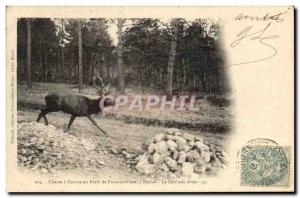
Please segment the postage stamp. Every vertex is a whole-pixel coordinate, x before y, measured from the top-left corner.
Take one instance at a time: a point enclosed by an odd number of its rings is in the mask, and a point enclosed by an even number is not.
[[[290,151],[290,147],[284,147],[277,145],[273,144],[249,145],[242,148],[241,153],[241,185],[260,186],[278,186],[285,187],[289,186]]]

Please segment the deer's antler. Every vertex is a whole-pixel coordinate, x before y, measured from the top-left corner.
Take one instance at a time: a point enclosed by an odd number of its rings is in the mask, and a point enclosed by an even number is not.
[[[102,79],[99,75],[95,76],[93,78],[93,83],[95,87],[98,91],[98,92],[101,96],[106,95],[108,95],[110,93],[109,84],[107,85],[105,85]],[[100,88],[96,83],[97,80],[101,82]]]

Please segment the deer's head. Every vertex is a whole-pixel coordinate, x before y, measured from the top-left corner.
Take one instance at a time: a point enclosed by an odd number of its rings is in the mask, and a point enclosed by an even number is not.
[[[106,96],[110,93],[110,90],[109,83],[105,84],[101,77],[98,75],[93,77],[93,82],[94,86],[97,90],[98,94],[99,94],[100,98],[102,98]],[[115,105],[115,103],[113,99],[109,97],[105,99],[104,103],[104,107],[113,106]]]

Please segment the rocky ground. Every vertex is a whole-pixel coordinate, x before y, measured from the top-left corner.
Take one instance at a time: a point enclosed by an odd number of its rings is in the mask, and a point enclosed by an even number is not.
[[[23,122],[18,125],[18,163],[20,166],[28,168],[33,171],[39,171],[43,173],[54,173],[58,170],[65,169],[84,168],[97,170],[102,168],[105,164],[102,158],[104,158],[108,151],[101,145],[96,145],[89,139],[78,138],[78,137],[63,132],[63,130],[51,125],[46,126],[42,123],[32,122]]]
[[[206,144],[200,136],[195,135],[185,132],[183,132],[175,128],[166,129],[166,132],[155,135],[155,136],[143,145],[144,152],[136,158],[139,161],[135,167],[138,172],[148,175],[153,175],[159,176],[163,175],[170,178],[179,178],[183,176],[192,177],[197,177],[199,176],[216,174],[219,169],[224,169],[227,163],[226,161],[227,155],[225,151],[213,144]]]
[[[217,174],[218,170],[226,167],[224,146],[227,141],[226,134],[214,134],[203,131],[175,130],[176,134],[172,134],[168,128],[130,124],[120,121],[104,118],[100,116],[94,117],[100,126],[108,132],[108,136],[102,135],[90,122],[87,118],[77,118],[69,131],[65,131],[69,119],[69,115],[61,113],[54,113],[48,115],[49,125],[47,126],[42,123],[37,123],[34,121],[38,115],[38,111],[18,111],[18,163],[21,169],[29,170],[37,173],[50,174],[59,174],[63,172],[70,171],[84,172],[84,174],[94,174],[105,175],[116,174],[121,177],[140,177],[144,178],[153,177],[170,177],[193,176],[193,172],[199,176],[204,175],[212,175]],[[145,165],[150,167],[150,172],[145,171]]]

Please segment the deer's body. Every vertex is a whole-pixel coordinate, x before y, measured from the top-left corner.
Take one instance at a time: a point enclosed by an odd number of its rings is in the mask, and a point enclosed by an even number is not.
[[[57,94],[50,94],[52,95],[48,95],[45,97],[46,105],[46,109],[49,109],[49,111],[53,110],[54,111],[62,111],[69,114],[77,116],[85,116],[98,113],[101,112],[100,106],[99,105],[101,98],[97,99],[90,99],[87,97],[79,95],[71,95],[61,96]]]
[[[81,117],[85,116],[101,131],[105,134],[106,134],[106,132],[98,126],[94,119],[90,116],[93,114],[96,114],[104,110],[100,108],[100,102],[103,97],[103,95],[101,91],[101,96],[97,99],[91,99],[87,97],[80,95],[68,95],[50,94],[45,97],[46,105],[45,109],[42,109],[40,114],[38,115],[37,122],[39,122],[42,117],[44,118],[46,125],[48,125],[48,121],[45,115],[51,112],[56,112],[61,111],[68,114],[72,114],[68,125],[69,130],[71,126],[76,117]],[[109,98],[105,98],[104,101],[103,106],[105,107],[114,105],[114,101],[113,100]],[[99,89],[97,86],[96,87]],[[102,90],[97,90],[100,91]]]

